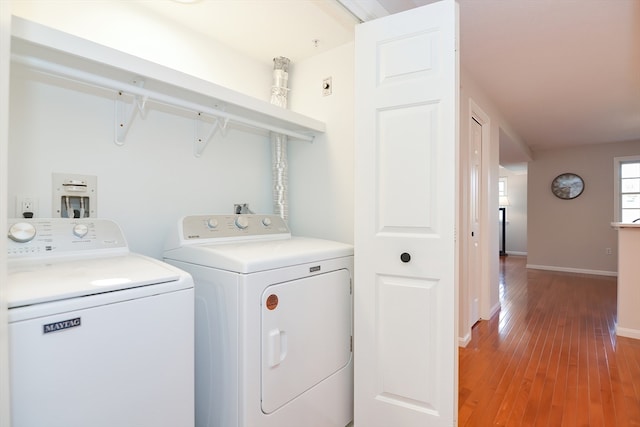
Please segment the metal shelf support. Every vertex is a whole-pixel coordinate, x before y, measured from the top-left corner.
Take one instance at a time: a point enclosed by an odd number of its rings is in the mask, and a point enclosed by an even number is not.
[[[115,144],[120,146],[124,145],[125,140],[131,126],[136,117],[138,112],[140,112],[140,117],[144,119],[146,103],[149,97],[146,96],[136,95],[131,104],[127,103],[124,99],[126,94],[121,91],[118,91],[115,103]],[[144,81],[141,79],[136,79],[131,83],[140,88],[144,87]]]
[[[218,130],[224,136],[226,135],[226,131],[229,120],[228,118],[222,119],[216,117],[208,130],[206,128],[206,123],[204,122],[202,113],[199,112],[195,120],[195,124],[194,153],[195,157],[201,157],[201,156],[209,142]]]

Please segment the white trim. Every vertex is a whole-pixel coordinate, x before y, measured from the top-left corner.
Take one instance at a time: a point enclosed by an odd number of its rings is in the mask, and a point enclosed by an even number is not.
[[[489,317],[485,319],[483,317],[483,320],[489,320],[501,310],[501,306],[500,302],[498,302],[492,307],[489,313]]]
[[[512,251],[507,251],[507,255],[522,256],[527,256],[528,254],[528,252]],[[508,226],[509,222],[509,221],[507,221],[506,223]]]
[[[498,225],[494,223],[492,213],[497,211],[497,183],[493,184],[495,193],[490,191],[489,176],[490,167],[491,125],[490,116],[469,96],[468,111],[468,123],[475,119],[482,127],[481,177],[480,190],[480,236],[479,240],[481,261],[481,274],[480,281],[479,310],[480,319],[492,311],[489,307],[491,296],[491,268],[487,267],[493,262],[497,272],[498,266],[498,256],[491,257],[491,240],[483,236],[495,236],[497,245]],[[495,207],[489,200],[491,196],[495,196]],[[471,301],[467,301],[469,313],[468,320],[470,317]],[[465,245],[469,246],[469,239],[465,234]],[[467,270],[467,293],[469,290],[469,279]],[[468,226],[469,213],[467,213],[465,222]],[[468,139],[472,138],[470,127],[468,133]],[[468,267],[468,259],[464,262]]]
[[[585,274],[606,276],[617,277],[618,274],[617,271],[609,271],[599,270],[583,269],[567,267],[551,266],[539,265],[527,264],[525,268],[532,269],[544,270],[553,271],[564,272]]]
[[[614,222],[621,222],[621,215],[620,200],[621,196],[620,191],[620,169],[621,163],[626,162],[631,162],[640,161],[640,155],[636,155],[632,156],[628,156],[614,157],[614,205]]]
[[[623,328],[616,326],[616,335],[635,339],[640,339],[640,330],[637,329]]]
[[[458,339],[458,343],[459,347],[463,347],[463,348],[467,346],[471,340],[471,333],[469,332],[466,333],[464,337],[459,337]]]
[[[501,193],[499,189],[498,191],[498,195],[499,197],[501,196],[508,197],[508,177],[504,176],[500,176],[498,180],[498,186],[502,181],[503,185],[503,190]]]
[[[10,60],[11,21],[11,1],[0,1],[0,91],[5,94],[0,101],[0,229],[7,230],[7,204],[8,192],[7,181],[8,177],[7,166],[9,122]],[[6,239],[2,238],[0,242],[0,427],[9,427],[11,423],[10,411],[9,354],[7,294],[7,248]]]

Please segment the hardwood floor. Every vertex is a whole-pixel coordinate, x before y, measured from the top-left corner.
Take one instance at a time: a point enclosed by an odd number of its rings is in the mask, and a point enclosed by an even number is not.
[[[501,259],[500,288],[501,311],[488,321],[480,321],[473,328],[471,342],[459,351],[459,426],[566,426],[613,427],[640,426],[640,340],[615,336],[616,302],[616,278],[554,272],[526,269],[526,257],[509,256]]]

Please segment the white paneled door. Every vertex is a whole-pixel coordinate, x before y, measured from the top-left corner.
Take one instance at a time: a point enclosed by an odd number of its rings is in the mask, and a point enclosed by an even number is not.
[[[354,291],[355,427],[442,427],[455,425],[457,414],[457,251],[456,234],[458,72],[457,38],[458,14],[455,0],[446,0],[362,24],[356,29],[356,81],[355,286]]]
[[[482,164],[482,125],[473,116],[470,120],[470,131],[471,137],[469,153],[469,217],[470,221],[469,226],[470,232],[468,250],[468,268],[467,273],[469,294],[470,308],[469,328],[475,324],[480,318],[480,286],[482,274],[481,267],[480,238],[480,223]]]

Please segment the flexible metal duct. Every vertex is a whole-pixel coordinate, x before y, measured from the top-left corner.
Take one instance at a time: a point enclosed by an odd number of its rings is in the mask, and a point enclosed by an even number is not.
[[[287,136],[273,132],[269,135],[271,140],[273,193],[274,213],[278,215],[288,223],[288,175]],[[273,58],[274,64],[273,81],[271,97],[271,103],[287,109],[288,85],[288,71],[290,60],[284,57]]]

